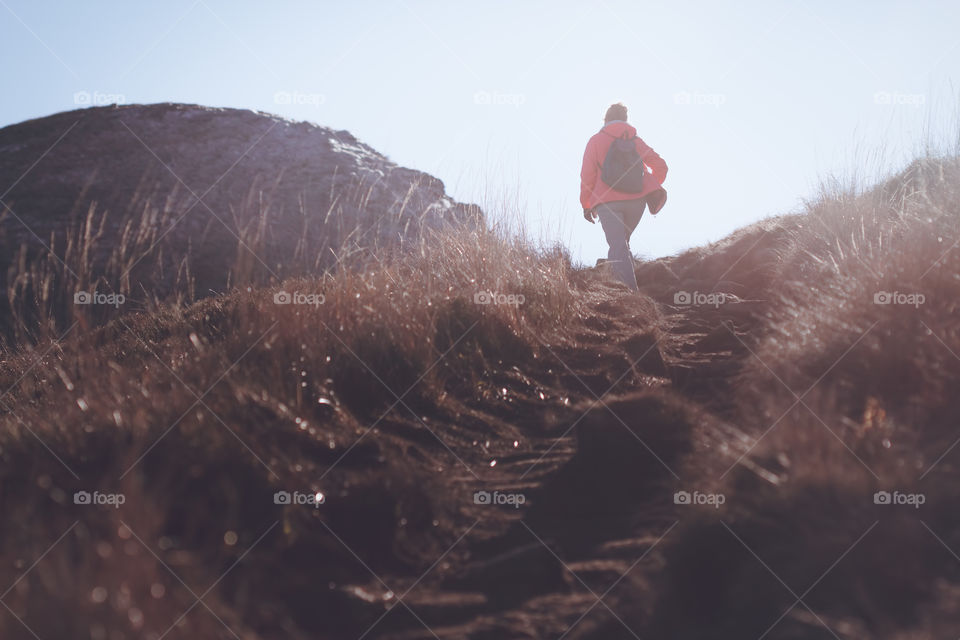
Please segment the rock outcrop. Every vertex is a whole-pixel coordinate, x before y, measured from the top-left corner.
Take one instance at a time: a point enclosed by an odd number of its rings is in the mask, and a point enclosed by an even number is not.
[[[22,260],[50,259],[45,244],[67,265],[63,274],[116,289],[141,290],[162,297],[189,281],[198,296],[240,284],[268,281],[329,266],[338,259],[333,250],[342,246],[381,248],[415,240],[424,229],[451,224],[482,224],[478,207],[457,203],[445,194],[443,182],[427,174],[396,165],[349,133],[253,111],[176,104],[98,107],[56,114],[0,129],[0,272],[7,285],[23,273]]]

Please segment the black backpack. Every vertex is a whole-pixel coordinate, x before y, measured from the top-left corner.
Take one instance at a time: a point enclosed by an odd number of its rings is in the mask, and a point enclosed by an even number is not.
[[[617,137],[604,131],[602,132],[615,138],[612,142],[602,164],[601,179],[607,185],[619,191],[629,193],[639,193],[643,191],[646,169],[635,143],[636,137]]]

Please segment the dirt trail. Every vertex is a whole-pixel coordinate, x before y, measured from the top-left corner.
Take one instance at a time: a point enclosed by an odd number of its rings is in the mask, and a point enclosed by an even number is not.
[[[464,536],[427,575],[385,579],[404,604],[395,603],[371,633],[400,638],[461,638],[590,637],[594,628],[630,637],[613,609],[621,589],[629,585],[632,599],[644,591],[644,576],[657,567],[656,553],[648,553],[676,521],[672,495],[680,480],[682,454],[691,448],[693,401],[721,398],[747,349],[742,341],[752,323],[753,305],[737,300],[715,309],[632,295],[587,271],[588,311],[574,341],[557,346],[544,343],[532,366],[490,371],[490,384],[499,390],[500,406],[462,407],[483,423],[488,433],[503,434],[506,426],[520,435],[508,448],[486,440],[465,451],[457,449],[459,494],[469,501],[474,491],[525,496],[523,506],[469,505],[462,508]],[[382,614],[383,603],[369,605],[371,622]],[[714,400],[711,411],[724,412],[723,402]],[[384,588],[374,581],[364,587],[375,592]],[[443,434],[455,433],[458,427],[446,424]]]

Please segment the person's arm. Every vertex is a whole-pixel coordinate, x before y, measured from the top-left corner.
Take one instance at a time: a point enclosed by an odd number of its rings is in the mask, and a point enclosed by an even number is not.
[[[598,177],[598,169],[591,138],[588,142],[583,157],[581,175],[580,201],[585,213],[592,208],[593,193],[595,188]]]
[[[649,167],[658,183],[662,185],[665,180],[668,170],[667,164],[660,155],[639,138],[637,138],[638,142],[638,150],[644,163]]]

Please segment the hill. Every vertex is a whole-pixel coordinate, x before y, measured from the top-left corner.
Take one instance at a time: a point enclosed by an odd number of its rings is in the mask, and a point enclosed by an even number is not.
[[[636,266],[643,293],[633,296],[599,269],[574,269],[562,251],[536,248],[483,227],[425,230],[416,251],[390,252],[372,269],[340,266],[321,277],[306,277],[115,318],[106,325],[19,352],[3,362],[0,494],[6,522],[0,533],[0,583],[13,585],[0,599],[2,637],[287,638],[886,638],[953,637],[960,627],[953,595],[960,589],[960,522],[956,517],[959,407],[951,388],[960,374],[960,255],[956,250],[960,161],[928,157],[870,191],[826,194],[799,214],[765,220],[712,245]]]
[[[10,338],[45,321],[58,336],[74,318],[73,294],[77,291],[124,295],[127,308],[146,308],[151,303],[178,295],[185,301],[253,284],[264,284],[305,273],[319,273],[352,253],[416,242],[423,228],[482,223],[478,208],[455,202],[445,194],[443,182],[427,174],[397,166],[349,133],[253,111],[174,104],[102,106],[62,113],[0,128],[0,245],[0,272],[6,294],[0,304],[0,333]],[[89,322],[98,322],[107,316],[87,308]]]

